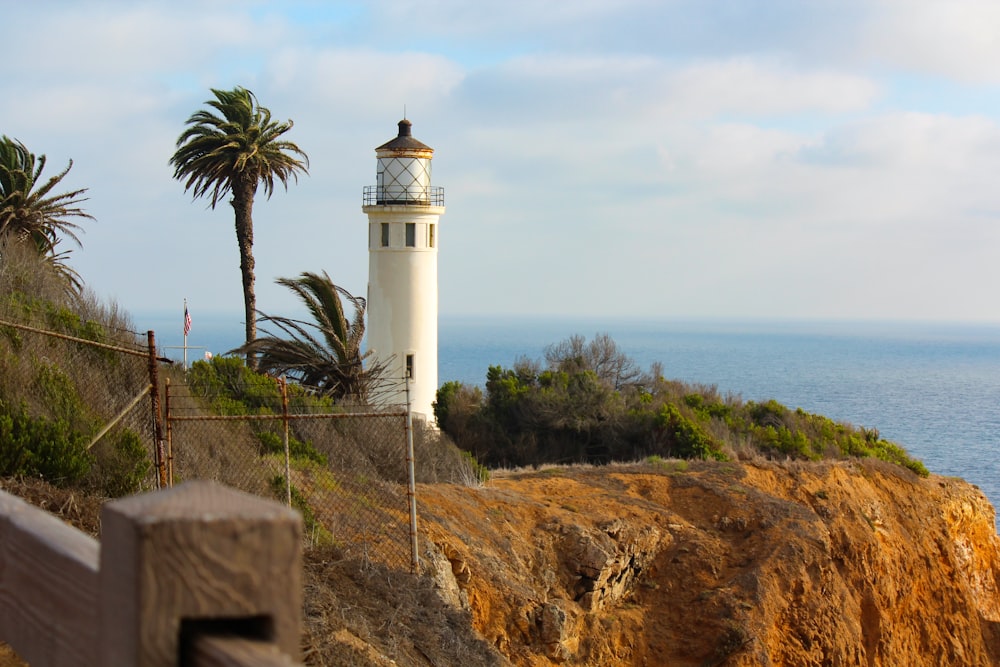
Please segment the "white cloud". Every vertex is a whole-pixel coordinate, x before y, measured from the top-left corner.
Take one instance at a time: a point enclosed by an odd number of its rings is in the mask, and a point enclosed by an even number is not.
[[[402,115],[404,103],[415,108],[432,109],[440,107],[441,103],[462,80],[465,74],[460,67],[446,58],[428,53],[413,52],[387,53],[371,49],[339,49],[327,48],[319,50],[292,47],[278,50],[266,65],[266,72],[270,83],[275,90],[308,101],[304,108],[318,111],[328,117],[365,117],[391,109]]]
[[[666,104],[682,110],[684,115],[698,117],[720,114],[733,114],[739,116],[769,116],[813,112],[840,113],[862,110],[870,106],[878,94],[878,87],[869,77],[834,71],[803,71],[794,69],[780,62],[762,61],[744,57],[720,61],[704,62],[681,68],[663,77],[664,88],[670,99]]]
[[[992,0],[879,0],[871,3],[871,12],[860,31],[863,52],[872,58],[892,65],[969,82],[1000,83],[1000,73],[995,65],[1000,58],[1000,5]]]

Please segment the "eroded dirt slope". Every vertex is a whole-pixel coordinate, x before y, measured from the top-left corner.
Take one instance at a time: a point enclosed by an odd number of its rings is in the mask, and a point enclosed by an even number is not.
[[[336,551],[310,550],[306,559],[305,655],[307,664],[337,667],[363,665],[547,665],[750,666],[762,665],[957,666],[1000,665],[1000,544],[994,526],[994,511],[979,489],[960,480],[938,477],[920,479],[903,469],[874,461],[814,463],[661,463],[597,468],[555,468],[498,475],[484,488],[430,484],[419,487],[421,549],[433,581],[337,559]],[[51,510],[87,532],[96,533],[98,500],[33,482],[3,481],[2,487]],[[23,665],[0,645],[0,665]]]
[[[677,463],[597,468],[559,468],[499,476],[481,489],[436,484],[418,489],[427,561],[435,569],[443,596],[471,613],[474,627],[516,665],[816,665],[1000,665],[1000,545],[994,527],[994,511],[978,488],[961,481],[934,476],[923,480],[900,468],[874,461],[809,463]]]

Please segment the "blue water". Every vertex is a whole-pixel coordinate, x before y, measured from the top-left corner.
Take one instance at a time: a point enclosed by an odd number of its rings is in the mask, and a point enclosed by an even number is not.
[[[589,339],[596,333],[607,333],[643,368],[661,361],[666,378],[717,386],[721,393],[732,392],[747,400],[776,399],[783,404],[860,426],[878,428],[882,436],[903,446],[936,474],[962,477],[980,487],[997,508],[1000,503],[1000,325],[972,325],[818,322],[620,321],[458,318],[441,318],[439,337],[439,382],[454,380],[482,386],[491,363],[510,367],[519,356],[542,360],[545,346],[579,333]],[[238,345],[243,334],[241,317],[195,318],[189,344],[220,354]],[[152,321],[142,327],[156,328],[159,345],[182,345],[180,315],[163,322]],[[202,358],[203,349],[189,350],[189,360]],[[179,360],[183,351],[171,349],[167,354]]]

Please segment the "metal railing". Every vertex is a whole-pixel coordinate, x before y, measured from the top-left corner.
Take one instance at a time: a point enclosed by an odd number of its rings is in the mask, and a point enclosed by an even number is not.
[[[444,206],[444,188],[439,186],[412,187],[394,186],[373,186],[364,186],[363,201],[363,206],[382,205],[394,205]]]

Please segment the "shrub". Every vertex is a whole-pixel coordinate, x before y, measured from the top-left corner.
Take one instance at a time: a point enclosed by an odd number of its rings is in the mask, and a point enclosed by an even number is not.
[[[630,370],[628,383],[610,382],[599,361],[613,358],[615,369],[627,361],[607,339],[598,348],[615,354],[591,355],[584,339],[578,336],[545,351],[549,367],[542,370],[542,363],[520,358],[511,369],[491,365],[486,376],[485,393],[457,382],[444,383],[438,393],[435,411],[439,426],[457,445],[487,466],[522,466],[578,462],[601,463],[613,460],[638,460],[652,455],[725,460],[727,451],[739,456],[766,455],[814,460],[829,456],[875,457],[907,467],[918,474],[927,474],[922,464],[910,458],[902,448],[881,439],[877,429],[860,429],[797,409],[791,410],[774,399],[744,403],[737,395],[720,396],[715,386],[695,385],[664,379],[659,365],[638,377]]]
[[[105,436],[93,449],[94,464],[87,476],[90,486],[106,497],[117,498],[137,493],[143,489],[143,484],[148,480],[153,469],[152,460],[138,433],[131,430],[123,430],[113,435]]]
[[[290,489],[292,507],[301,513],[303,520],[303,525],[306,536],[311,539],[314,545],[328,545],[333,543],[333,537],[329,530],[320,523],[306,498],[293,484]],[[271,481],[271,490],[276,498],[282,502],[286,502],[287,496],[286,478],[282,475],[275,475]]]
[[[290,434],[289,439],[289,454],[292,459],[311,461],[322,465],[326,465],[328,458],[316,450],[312,443],[302,441]],[[263,453],[284,454],[284,437],[271,431],[261,431],[256,434],[261,444]]]
[[[719,446],[701,427],[698,423],[684,416],[675,404],[665,403],[657,416],[656,425],[666,433],[670,443],[671,454],[678,457],[723,460],[727,459]]]
[[[208,361],[195,361],[188,372],[188,382],[192,390],[210,401],[212,407],[218,414],[231,415],[261,414],[262,410],[272,412],[281,405],[280,391],[275,380],[267,376],[256,373],[247,367],[242,358],[218,356]]]
[[[43,417],[31,417],[23,403],[13,409],[0,402],[0,476],[33,476],[40,477],[56,485],[65,485],[79,480],[88,470],[91,464],[91,457],[86,449],[87,441],[84,435],[73,430],[67,421],[61,419],[53,420]]]

